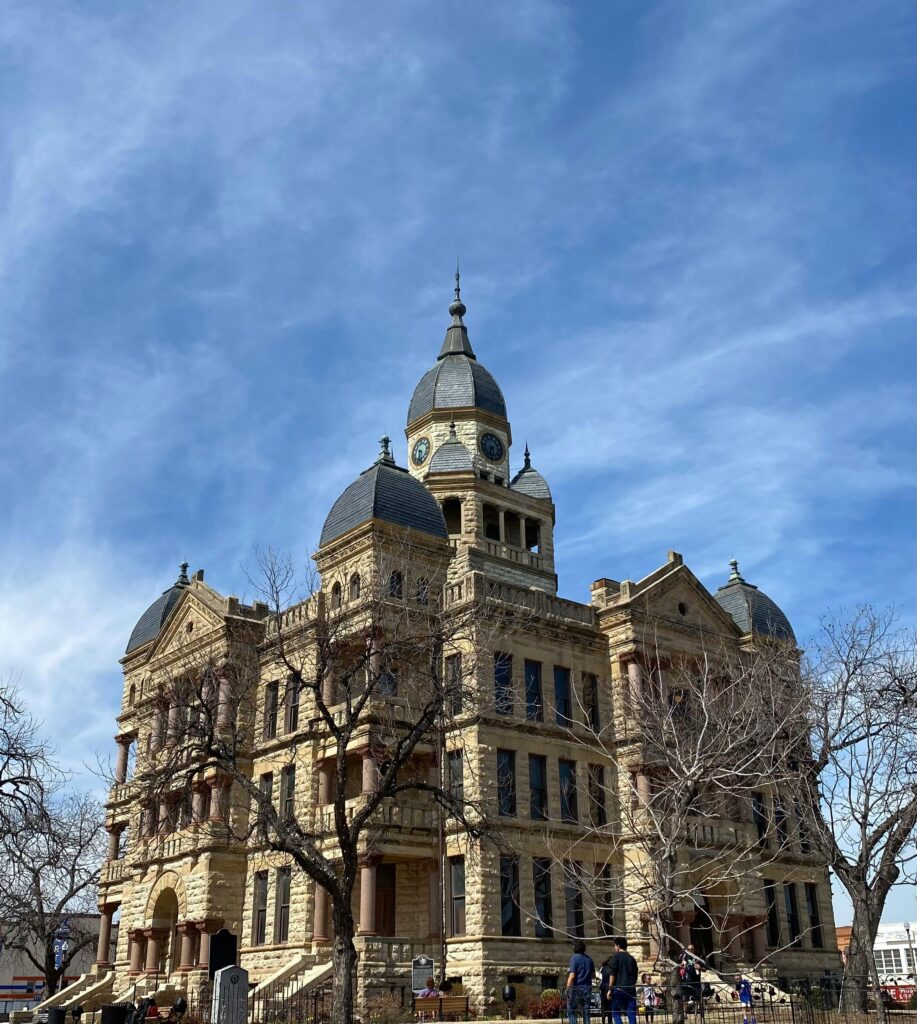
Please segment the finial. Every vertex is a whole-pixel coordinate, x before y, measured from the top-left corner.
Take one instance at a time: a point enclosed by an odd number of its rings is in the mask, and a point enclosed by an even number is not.
[[[190,563],[184,562],[180,564],[180,571],[177,583],[179,585],[187,585],[191,583],[187,575],[187,571]]]
[[[462,316],[466,313],[466,308],[461,299],[460,290],[460,272],[458,256],[456,262],[455,282],[454,299],[449,308],[450,314],[460,322]]]
[[[729,563],[731,570],[731,572],[727,583],[745,583],[744,579],[739,571],[737,559],[731,559]]]
[[[453,417],[450,423],[450,431],[449,440],[453,441],[457,440],[456,425]]]
[[[383,435],[380,439],[380,453],[377,461],[393,464],[394,460],[390,451],[390,445],[391,441],[388,435]]]
[[[524,468],[527,469],[531,468],[531,464],[530,453],[526,438],[524,453]]]

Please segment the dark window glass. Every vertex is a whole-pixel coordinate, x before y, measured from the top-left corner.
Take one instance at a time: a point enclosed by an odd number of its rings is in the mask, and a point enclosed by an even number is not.
[[[268,895],[268,871],[259,871],[254,874],[254,903],[253,926],[253,945],[263,945],[266,941],[266,926]]]
[[[597,676],[590,674],[585,674],[583,684],[586,725],[594,732],[598,732],[600,728],[599,693]]]
[[[599,765],[588,765],[588,780],[590,823],[595,827],[604,827],[607,823],[606,800],[604,767]]]
[[[500,856],[501,928],[501,934],[505,936],[521,936],[521,922],[519,902],[519,873],[518,858],[510,856]]]
[[[786,849],[789,843],[789,836],[787,818],[783,802],[780,797],[774,797],[774,818],[775,826],[778,842],[778,849]]]
[[[551,873],[551,860],[546,858],[533,858],[533,875],[535,926],[535,936],[539,938],[549,938],[553,936],[553,915]]]
[[[570,669],[560,666],[554,666],[555,715],[557,724],[567,727],[572,726],[572,711],[570,681]]]
[[[258,815],[261,825],[262,832],[266,831],[269,810],[265,805],[273,805],[273,773],[268,772],[260,775],[259,780],[259,792],[262,799],[262,805],[259,809]]]
[[[497,652],[494,656],[495,709],[498,714],[507,715],[512,714],[512,655],[502,652]]]
[[[817,884],[812,883],[805,883],[805,897],[810,929],[811,943],[813,948],[820,949],[824,948],[824,939],[820,915]]]
[[[449,859],[451,911],[450,932],[452,936],[464,935],[466,930],[465,903],[465,861],[464,856],[454,856]]]
[[[333,610],[338,610],[341,608],[342,600],[342,590],[340,582],[335,582],[331,590],[331,606]]]
[[[546,757],[542,755],[529,755],[530,815],[532,819],[546,820],[548,816],[547,769]]]
[[[280,813],[282,818],[287,821],[291,820],[294,816],[295,806],[295,766],[290,765],[283,768],[281,775],[280,798]]]
[[[429,582],[426,578],[422,577],[418,579],[416,586],[416,599],[418,604],[423,605],[427,605],[429,602],[429,596],[430,586]]]
[[[450,714],[455,715],[462,713],[463,692],[462,658],[461,653],[447,656],[445,663],[445,677],[447,706]]]
[[[759,793],[752,793],[752,810],[753,820],[757,830],[758,840],[760,846],[765,847],[769,846],[769,839],[768,835],[770,824],[766,801],[764,795]]]
[[[397,677],[394,672],[383,670],[379,675],[377,679],[376,686],[377,693],[381,696],[386,697],[393,697],[397,695]]]
[[[391,573],[389,583],[389,588],[390,596],[397,599],[403,599],[403,574],[396,570]]]
[[[795,814],[797,825],[800,851],[803,855],[812,853],[811,835],[801,802],[797,800],[794,803]]]
[[[457,811],[462,809],[464,805],[464,787],[463,752],[460,748],[447,752],[447,761],[448,773],[447,777],[448,789],[453,804]]]
[[[497,750],[497,765],[498,799],[499,814],[505,816],[514,816],[517,812],[516,789],[516,766],[515,751]]]
[[[299,720],[300,698],[300,690],[298,681],[292,676],[288,679],[285,694],[285,732],[289,733],[294,732],[298,729]]]
[[[275,930],[276,934],[275,941],[281,943],[287,942],[289,938],[289,929],[291,894],[291,869],[288,865],[277,870],[277,901]]]
[[[566,928],[569,935],[578,938],[585,938],[585,922],[583,906],[583,890],[581,868],[580,862],[564,862],[564,884]]]
[[[526,706],[526,719],[534,721],[543,721],[544,715],[542,680],[542,666],[540,662],[526,659],[524,663]]]
[[[615,933],[614,918],[615,886],[611,866],[607,864],[602,867],[598,880],[597,893],[597,912],[600,935],[611,938]]]
[[[359,574],[354,573],[351,577],[349,583],[349,599],[352,601],[358,600],[361,592],[361,582]]]
[[[777,905],[776,882],[764,880],[764,893],[767,916],[766,921],[767,941],[769,946],[774,947],[781,945],[780,925]]]
[[[783,885],[785,909],[790,942],[795,946],[799,944],[802,929],[800,919],[796,883],[786,883]]]
[[[559,775],[561,806],[561,819],[566,822],[578,822],[577,782],[576,775],[576,762],[562,759],[559,762]]]
[[[276,681],[266,685],[265,696],[263,730],[263,738],[267,740],[275,738],[277,734],[277,725],[279,698],[279,685]]]

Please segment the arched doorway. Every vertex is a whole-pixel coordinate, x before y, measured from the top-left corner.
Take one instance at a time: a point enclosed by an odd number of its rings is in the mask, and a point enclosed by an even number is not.
[[[708,903],[706,896],[702,896],[695,902],[695,912],[693,920],[690,926],[690,936],[696,952],[702,959],[709,963],[714,949],[714,925],[709,912]]]
[[[159,970],[167,976],[175,971],[179,965],[180,942],[177,931],[179,907],[176,891],[168,887],[159,893],[152,912],[152,928],[160,929],[163,936],[161,940]]]

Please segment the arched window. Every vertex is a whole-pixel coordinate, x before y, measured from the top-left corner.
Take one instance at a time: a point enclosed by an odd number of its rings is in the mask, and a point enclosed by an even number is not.
[[[359,599],[361,590],[361,581],[358,573],[354,573],[351,577],[349,583],[349,600],[354,601]]]
[[[462,504],[460,499],[456,497],[449,497],[442,503],[442,509],[448,533],[451,536],[461,535],[462,531]]]
[[[418,604],[427,605],[429,601],[429,581],[424,576],[417,579],[416,592],[416,599]]]
[[[340,609],[342,602],[342,590],[340,582],[335,582],[331,590],[331,607],[334,611]]]
[[[134,684],[131,684],[128,691],[127,703],[129,707],[134,705],[136,697],[136,688]]]
[[[389,589],[390,596],[397,599],[403,598],[403,576],[400,571],[396,570],[390,574]]]

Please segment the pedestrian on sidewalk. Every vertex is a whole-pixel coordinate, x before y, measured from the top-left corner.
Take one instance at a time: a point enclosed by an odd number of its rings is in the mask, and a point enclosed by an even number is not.
[[[566,989],[568,1016],[568,1024],[577,1024],[577,1011],[582,1009],[583,1024],[590,1024],[592,985],[596,973],[593,960],[586,952],[586,945],[581,939],[574,942],[574,953],[569,962]]]
[[[616,951],[610,962],[611,973],[610,982],[610,991],[613,1024],[622,1024],[621,1010],[627,1013],[628,1024],[636,1024],[637,1014],[637,990],[638,968],[635,958],[627,952],[628,943],[626,937],[617,937],[614,941]]]

